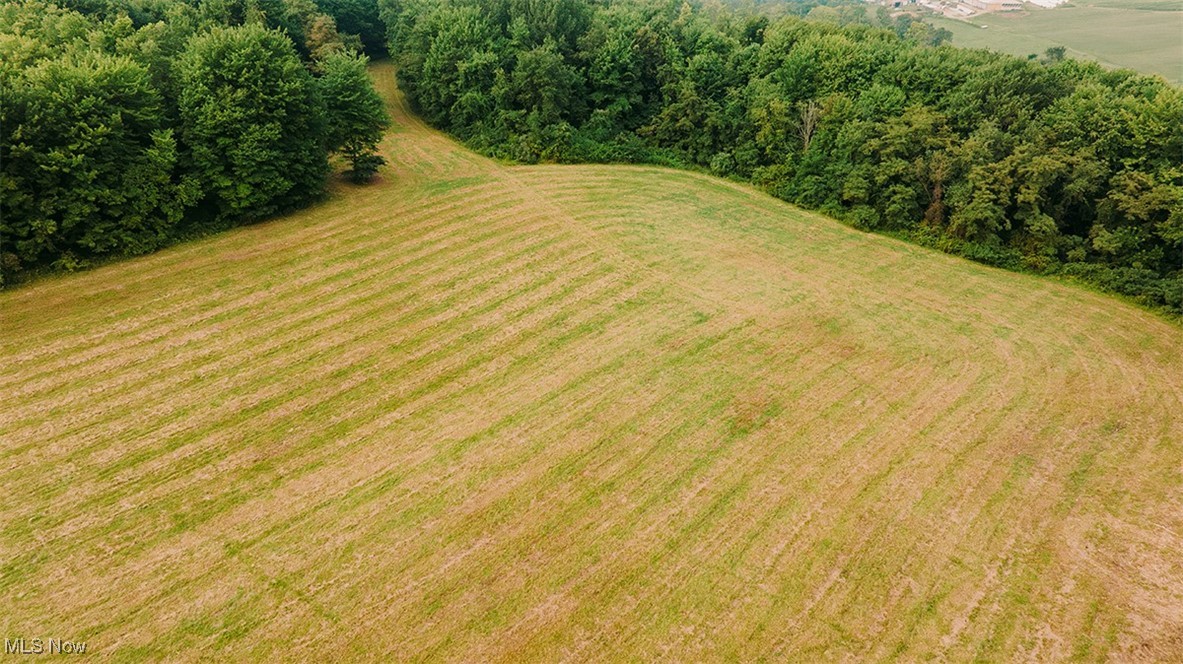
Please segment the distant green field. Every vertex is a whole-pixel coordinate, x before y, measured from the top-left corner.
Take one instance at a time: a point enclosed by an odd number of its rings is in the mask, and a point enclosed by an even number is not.
[[[986,48],[1021,56],[1043,52],[1052,46],[1066,46],[1071,57],[1095,60],[1108,66],[1130,68],[1144,73],[1159,74],[1174,84],[1183,83],[1183,4],[1175,0],[1088,0],[1050,10],[1042,9],[977,17],[968,22],[934,17],[931,22],[954,33],[954,44],[965,47]]]
[[[1127,9],[1149,11],[1165,11],[1178,12],[1183,11],[1183,5],[1177,0],[1093,0],[1084,2],[1074,2],[1073,5],[1095,7]]]

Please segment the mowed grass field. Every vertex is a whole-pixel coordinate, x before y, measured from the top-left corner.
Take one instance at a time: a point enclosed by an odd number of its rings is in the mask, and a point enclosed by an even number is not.
[[[88,642],[88,654],[105,660],[502,661],[1179,661],[1183,656],[1183,329],[1142,310],[1082,289],[988,268],[849,228],[738,185],[696,174],[643,167],[505,167],[468,152],[406,113],[387,66],[374,69],[398,122],[383,146],[393,162],[380,183],[345,188],[316,208],[148,256],[0,293],[3,404],[0,425],[0,635]]]
[[[1177,0],[1073,0],[1070,5],[1049,9],[1030,7],[1027,11],[987,14],[963,21],[940,18],[925,18],[935,25],[949,29],[954,35],[953,43],[960,47],[987,48],[1014,55],[1042,54],[1050,47],[1065,46],[1070,57],[1097,61],[1107,66],[1133,69],[1143,73],[1160,75],[1175,85],[1183,84],[1183,4]]]

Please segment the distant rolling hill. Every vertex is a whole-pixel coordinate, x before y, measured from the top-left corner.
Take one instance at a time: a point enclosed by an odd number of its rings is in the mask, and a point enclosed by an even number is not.
[[[954,35],[953,44],[964,47],[987,48],[1018,56],[1041,55],[1050,47],[1065,46],[1070,57],[1098,61],[1106,66],[1127,68],[1148,74],[1159,74],[1175,85],[1183,85],[1183,4],[1175,0],[1075,0],[1054,9],[1031,8],[1021,12],[986,14],[963,21],[939,18],[927,19],[935,25],[949,29]]]
[[[88,642],[88,653],[120,660],[410,660],[850,661],[1180,660],[1183,646],[1183,330],[1149,313],[1093,292],[983,266],[856,230],[739,185],[696,174],[644,167],[503,166],[475,155],[415,119],[400,102],[389,66],[374,69],[398,119],[383,147],[393,163],[377,185],[337,189],[331,200],[313,209],[129,261],[0,293],[0,485],[0,633]]]

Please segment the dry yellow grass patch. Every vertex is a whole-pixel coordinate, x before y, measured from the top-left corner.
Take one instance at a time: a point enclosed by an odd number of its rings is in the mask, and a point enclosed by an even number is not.
[[[986,268],[846,227],[742,187],[694,174],[640,167],[502,167],[464,150],[405,112],[386,66],[377,69],[399,123],[384,145],[393,163],[379,185],[339,189],[329,202],[299,214],[130,261],[0,294],[0,487],[0,636],[86,640],[91,653],[118,660],[279,659],[512,661],[533,660],[1183,660],[1183,331],[1145,312],[1088,291]]]

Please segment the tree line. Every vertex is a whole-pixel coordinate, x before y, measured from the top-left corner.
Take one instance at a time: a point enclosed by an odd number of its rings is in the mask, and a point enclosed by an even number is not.
[[[258,219],[308,203],[324,191],[332,153],[340,154],[356,182],[368,180],[382,162],[375,148],[388,121],[384,105],[367,75],[365,49],[384,54],[384,32],[374,3],[361,0],[325,0],[323,7],[308,0],[76,0],[59,4],[32,0],[0,4],[0,280],[11,280],[34,269],[74,269],[103,256],[145,253],[182,238]]]
[[[983,262],[1013,269],[1068,275],[1156,306],[1183,312],[1183,91],[1157,78],[1060,57],[1020,58],[944,45],[944,37],[907,24],[881,29],[861,20],[809,21],[790,15],[775,18],[710,1],[658,0],[379,0],[402,86],[421,115],[486,154],[524,162],[644,162],[696,168],[755,183],[782,199],[835,216],[863,229],[886,232]]]

